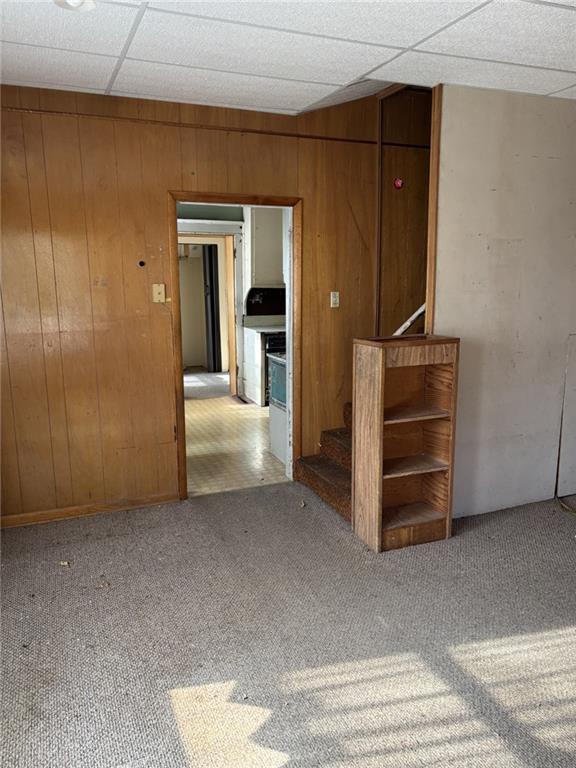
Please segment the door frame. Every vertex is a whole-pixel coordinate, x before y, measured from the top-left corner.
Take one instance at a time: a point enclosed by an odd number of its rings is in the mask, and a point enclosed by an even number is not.
[[[291,308],[292,320],[292,469],[297,459],[301,457],[302,435],[302,222],[302,198],[289,197],[177,190],[168,192],[170,290],[172,325],[175,396],[175,436],[177,447],[178,490],[180,499],[188,499],[184,394],[182,367],[182,340],[178,252],[177,203],[193,200],[197,203],[285,207],[292,208],[292,296]]]
[[[226,285],[227,320],[228,336],[228,350],[230,393],[233,397],[238,394],[237,381],[237,355],[236,332],[235,293],[234,266],[234,235],[224,235],[225,245]]]
[[[228,336],[228,351],[230,386],[230,393],[233,397],[238,395],[237,377],[237,343],[235,330],[236,326],[236,307],[235,298],[236,294],[235,275],[235,240],[238,235],[232,234],[223,234],[216,231],[199,233],[193,232],[177,232],[178,243],[182,237],[191,237],[200,239],[205,238],[222,240],[224,244],[226,295],[226,313]]]

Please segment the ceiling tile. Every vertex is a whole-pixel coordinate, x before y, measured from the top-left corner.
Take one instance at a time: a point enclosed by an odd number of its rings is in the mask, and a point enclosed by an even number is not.
[[[55,87],[72,87],[104,90],[111,75],[117,58],[41,48],[35,48],[31,46],[2,43],[2,79],[4,83],[21,84],[32,84],[39,87],[45,85]]]
[[[340,104],[374,95],[389,87],[392,83],[374,79],[365,79],[335,90],[326,97],[310,105],[307,109],[319,109]]]
[[[561,91],[557,93],[551,94],[553,97],[562,98],[572,99],[576,99],[576,83],[573,86],[567,89]]]
[[[576,0],[524,0],[524,2],[532,2],[537,4],[552,5],[557,5],[563,7],[567,7],[576,9]]]
[[[429,40],[418,48],[436,52],[576,71],[576,14],[573,10],[550,4],[538,4],[516,0],[494,0],[494,2]]]
[[[57,6],[52,2],[31,2],[2,2],[2,39],[9,42],[112,55],[117,55],[121,52],[137,12],[138,8],[97,3],[94,9],[85,13],[72,12]]]
[[[209,17],[238,21],[283,29],[392,46],[406,47],[412,45],[480,4],[482,0],[387,0],[383,2],[247,2],[212,2],[188,0],[173,2],[153,0],[150,6],[186,13],[195,13]]]
[[[201,70],[155,63],[125,60],[115,81],[113,93],[123,95],[134,95],[158,99],[179,101],[187,103],[208,103],[225,106],[293,111],[302,109],[332,92],[332,87],[316,84],[298,83],[258,77]]]
[[[396,55],[397,50],[341,41],[336,41],[290,33],[260,29],[147,10],[140,24],[128,52],[128,57],[138,59],[252,74],[342,85],[353,80]]]
[[[573,74],[519,66],[458,58],[419,52],[407,52],[373,73],[371,77],[415,85],[432,86],[442,83],[456,84],[542,94],[571,85],[574,79]]]

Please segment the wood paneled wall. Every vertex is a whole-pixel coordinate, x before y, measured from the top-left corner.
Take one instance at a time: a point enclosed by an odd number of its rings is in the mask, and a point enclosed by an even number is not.
[[[11,523],[76,514],[83,511],[178,497],[175,427],[173,321],[171,306],[151,303],[151,284],[165,282],[171,296],[169,256],[169,190],[295,196],[303,199],[302,320],[302,453],[315,453],[321,430],[340,426],[343,403],[351,398],[353,337],[371,335],[374,326],[376,270],[377,101],[369,99],[296,117],[33,89],[3,88],[2,182],[3,250],[2,287],[4,331],[2,335],[2,515]],[[340,310],[329,310],[329,291],[340,290]]]
[[[381,101],[380,212],[380,288],[379,335],[390,335],[425,302],[426,284],[430,142],[432,96],[429,90],[406,88]],[[416,333],[423,329],[422,318],[409,332]],[[402,187],[398,189],[394,184],[396,179],[402,180]]]

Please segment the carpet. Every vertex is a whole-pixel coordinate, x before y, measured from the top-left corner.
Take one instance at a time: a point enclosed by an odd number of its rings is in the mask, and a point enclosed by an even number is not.
[[[576,761],[576,519],[550,501],[458,521],[450,540],[377,555],[367,550],[329,508],[301,485],[286,484],[213,495],[140,511],[120,512],[6,531],[2,534],[3,686],[2,764],[11,768],[270,768],[447,768],[574,768]]]

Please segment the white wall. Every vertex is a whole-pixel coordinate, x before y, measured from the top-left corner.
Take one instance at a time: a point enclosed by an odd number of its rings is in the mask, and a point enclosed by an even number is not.
[[[459,335],[462,339],[455,473],[455,516],[470,515],[551,497],[555,489],[563,392],[570,333],[576,332],[576,101],[451,86],[444,89],[441,136],[435,333]],[[576,493],[576,477],[570,477],[576,442],[565,437],[563,493]],[[567,392],[573,392],[576,365],[572,365]],[[575,423],[566,418],[567,429]]]
[[[207,358],[206,351],[206,338],[205,311],[202,254],[201,246],[192,246],[194,256],[179,260],[180,281],[183,366],[196,366],[205,367]]]
[[[270,208],[261,207],[252,209],[251,229],[252,247],[252,267],[251,284],[257,287],[283,285],[283,214],[281,208]]]

